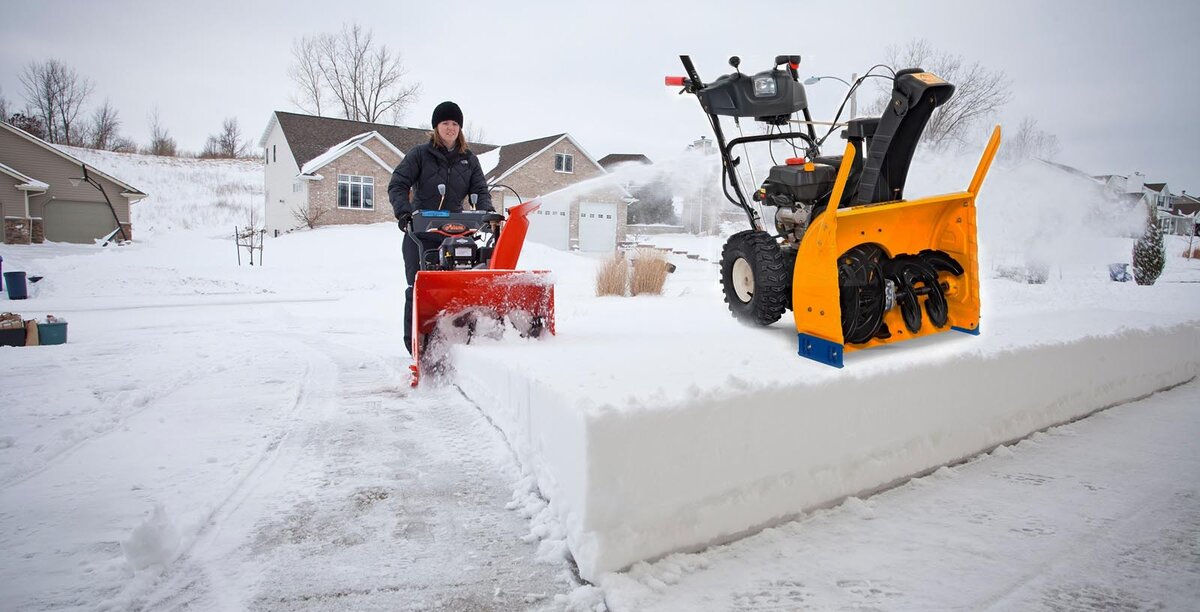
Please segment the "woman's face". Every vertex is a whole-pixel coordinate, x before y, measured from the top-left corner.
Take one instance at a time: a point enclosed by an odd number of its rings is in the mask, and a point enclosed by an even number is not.
[[[460,130],[460,126],[456,121],[450,120],[441,121],[437,126],[437,132],[444,145],[449,147],[455,143],[458,137]]]

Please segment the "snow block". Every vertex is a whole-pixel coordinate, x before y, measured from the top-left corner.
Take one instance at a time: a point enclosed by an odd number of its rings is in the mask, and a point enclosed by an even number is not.
[[[532,474],[566,530],[568,544],[583,577],[589,579],[673,552],[696,550],[739,537],[850,496],[862,496],[1057,424],[1187,381],[1200,373],[1200,321],[1129,328],[1115,323],[1097,336],[1093,330],[1054,340],[991,340],[960,335],[961,342],[935,341],[900,352],[860,351],[842,371],[797,358],[794,351],[763,362],[761,369],[777,366],[769,376],[733,376],[729,371],[752,372],[760,364],[728,355],[727,345],[707,354],[687,354],[688,367],[657,376],[645,374],[648,363],[672,364],[681,360],[668,343],[645,342],[627,359],[614,359],[614,348],[629,339],[586,338],[564,343],[562,337],[512,346],[497,343],[456,347],[457,384],[504,433],[526,470]],[[1030,318],[1028,327],[1063,328],[1070,314],[1056,313],[1062,319]],[[703,364],[726,355],[719,368]],[[994,323],[992,330],[1022,322]]]

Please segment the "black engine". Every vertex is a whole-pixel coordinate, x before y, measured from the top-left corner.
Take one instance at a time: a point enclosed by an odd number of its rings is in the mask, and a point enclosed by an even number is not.
[[[503,215],[490,211],[465,211],[457,212],[422,210],[414,212],[411,221],[411,232],[425,244],[438,244],[437,249],[423,249],[420,269],[427,270],[460,270],[486,267],[494,246],[496,225],[504,219]]]

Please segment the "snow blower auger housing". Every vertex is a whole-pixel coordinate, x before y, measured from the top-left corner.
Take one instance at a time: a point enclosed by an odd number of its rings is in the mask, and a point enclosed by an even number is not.
[[[905,201],[904,188],[912,156],[932,112],[952,97],[955,86],[919,68],[900,70],[892,76],[867,74],[852,84],[847,99],[868,76],[893,80],[892,97],[882,116],[838,122],[841,110],[823,137],[818,138],[799,76],[800,56],[779,55],[771,69],[752,75],[741,74],[737,56],[728,61],[735,71],[705,85],[688,56],[681,56],[687,77],[667,77],[666,84],[697,97],[714,130],[722,162],[722,185],[726,198],[745,212],[752,228],[732,235],[723,248],[720,278],[729,309],[736,318],[757,325],[772,325],[790,308],[793,312],[801,356],[841,368],[846,352],[952,330],[978,335],[980,311],[975,199],[1000,143],[1000,126],[995,127],[967,191]],[[738,170],[741,159],[732,155],[734,146],[783,140],[804,153],[770,169],[763,183],[747,199]],[[725,140],[720,117],[749,118],[769,125],[768,133]],[[847,143],[842,155],[821,155],[821,145],[838,126]],[[769,232],[763,222],[763,208],[773,208],[774,233]],[[803,126],[796,131],[784,131],[793,123]]]
[[[418,237],[437,247],[422,249],[421,262],[413,287],[412,387],[416,387],[422,375],[442,370],[446,342],[469,342],[480,323],[493,322],[503,326],[510,322],[522,336],[537,337],[545,332],[554,333],[554,290],[549,271],[515,271],[529,224],[528,215],[540,207],[536,202],[526,202],[509,209],[509,217],[490,211],[468,211],[456,212],[421,210],[413,214],[407,238]]]

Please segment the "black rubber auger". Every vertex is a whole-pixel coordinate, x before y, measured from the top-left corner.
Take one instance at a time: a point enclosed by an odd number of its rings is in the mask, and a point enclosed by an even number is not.
[[[843,336],[846,343],[864,343],[876,337],[891,337],[883,318],[888,307],[887,280],[894,284],[895,303],[900,307],[902,320],[910,333],[918,333],[924,324],[920,297],[924,297],[924,310],[931,324],[938,328],[944,327],[949,320],[948,304],[945,294],[947,288],[939,281],[939,272],[947,272],[959,277],[965,271],[955,259],[943,251],[926,249],[916,254],[903,254],[888,258],[880,246],[873,244],[862,244],[850,249],[840,257],[838,267]]]

